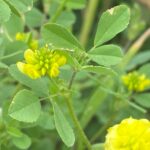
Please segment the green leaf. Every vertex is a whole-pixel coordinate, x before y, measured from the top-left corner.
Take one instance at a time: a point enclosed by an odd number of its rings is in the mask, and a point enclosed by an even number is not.
[[[25,31],[24,30],[24,23],[22,19],[17,16],[13,14],[12,14],[9,20],[10,21],[5,22],[3,27],[5,30],[5,31],[8,35],[9,36],[13,39],[14,39],[14,38],[16,34],[16,33],[21,32]],[[13,47],[12,44],[11,45],[10,43],[11,47]],[[13,50],[12,50],[13,52],[15,51]]]
[[[19,17],[21,17],[21,15],[19,11],[11,4],[9,0],[4,0],[7,4],[11,10],[11,12],[12,12]]]
[[[96,47],[110,40],[111,39],[120,32],[124,30],[127,26],[129,24],[130,14],[129,8],[125,5],[121,5],[110,9],[103,13],[98,24],[98,26],[94,43],[95,47]]]
[[[100,75],[102,74],[106,74],[109,75],[107,74],[114,75],[116,74],[112,69],[100,66],[94,66],[90,65],[88,66],[83,66],[82,69],[84,71],[95,73],[100,74]]]
[[[139,34],[143,31],[146,26],[146,20],[144,20],[144,18],[142,16],[142,9],[138,3],[134,3],[132,7],[131,8],[131,16],[130,23],[127,29],[127,35],[129,40],[132,41],[139,36]]]
[[[8,65],[8,66],[17,62],[20,60],[23,60],[23,55],[24,49],[27,49],[28,48],[26,44],[21,41],[15,41],[7,43],[7,45],[5,45],[5,51],[4,55],[0,58],[3,62],[4,63]]]
[[[74,23],[76,18],[74,13],[71,11],[63,11],[59,17],[58,18],[56,22],[56,23],[60,24],[66,28],[69,28],[72,24],[73,26],[73,22]]]
[[[44,25],[44,27],[42,29],[42,35],[44,39],[47,43],[52,43],[55,47],[59,48],[72,49],[83,49],[82,47],[74,36],[65,28],[59,25],[55,24],[51,23],[53,24],[48,24]]]
[[[98,143],[100,144],[96,144],[92,145],[92,150],[104,150],[104,144],[102,143]]]
[[[31,144],[31,140],[30,137],[25,134],[21,135],[23,136],[16,138],[18,137],[12,137],[12,141],[14,145],[20,149],[28,149],[29,148]]]
[[[5,69],[9,68],[8,67],[7,65],[1,62],[0,63],[0,68]]]
[[[141,52],[134,56],[133,58],[127,67],[128,70],[132,69],[138,65],[144,64],[146,62],[150,61],[150,50],[146,50],[148,51]]]
[[[18,92],[14,97],[9,108],[9,111],[8,112],[11,117],[19,121],[28,122],[35,122],[38,118],[40,114],[41,110],[41,107],[40,102],[38,98],[33,92],[26,90],[22,90]]]
[[[32,145],[32,150],[56,150],[56,144],[57,143],[53,142],[54,141],[49,139],[51,138],[41,138],[43,139],[39,141],[41,142],[35,142],[37,143]]]
[[[88,1],[85,0],[69,0],[66,5],[68,8],[73,9],[82,9],[86,6],[86,2]]]
[[[150,108],[150,94],[148,93],[145,93],[141,94],[137,94],[133,96],[134,100],[139,104],[144,107],[149,108]]]
[[[53,116],[48,113],[44,112],[43,111],[40,115],[40,116],[37,121],[37,124],[41,127],[48,130],[51,130],[55,128],[54,121],[54,120]]]
[[[14,137],[21,137],[23,135],[21,131],[18,129],[13,127],[9,127],[8,126],[7,131],[9,134],[10,135]]]
[[[9,3],[19,12],[24,13],[31,10],[33,5],[33,1],[31,0],[9,0]]]
[[[86,5],[87,1],[85,0],[68,0],[66,4],[66,6],[69,10],[72,9],[83,9]],[[60,6],[63,1],[64,0],[54,0],[58,3],[59,3]]]
[[[138,71],[139,73],[144,74],[149,78],[150,78],[150,63],[148,63],[146,64],[141,67],[140,68]]]
[[[73,130],[63,114],[56,102],[52,102],[53,105],[54,115],[55,124],[57,131],[59,134],[63,142],[69,147],[73,146],[73,145],[75,141],[75,136]]]
[[[63,10],[60,15],[57,19],[55,23],[58,24],[62,25],[63,26],[67,29],[68,27],[70,30],[71,25],[72,26],[76,19],[75,13],[71,10],[69,9],[65,10]],[[54,13],[55,14],[57,10],[58,6],[59,8],[59,2],[61,1],[57,2],[52,3],[52,4],[49,10],[49,14],[52,18]],[[50,21],[51,23],[51,20]]]
[[[8,5],[2,0],[0,0],[0,23],[2,23],[8,21],[10,17],[11,11]]]
[[[25,75],[19,71],[16,65],[11,65],[9,68],[9,73],[17,80],[21,83],[27,86],[28,87],[29,87],[34,91],[35,91],[38,96],[48,96],[49,92],[49,87],[48,82],[45,78],[41,78],[36,80],[34,80]]]
[[[89,58],[93,61],[99,64],[100,65],[109,66],[118,64],[122,59],[123,54],[122,53],[121,48],[115,45],[103,45],[105,46],[98,47],[89,51]]]
[[[44,19],[44,16],[43,15],[38,9],[34,8],[33,9],[25,14],[25,18],[26,22],[27,25],[32,28],[41,26],[42,23]]]

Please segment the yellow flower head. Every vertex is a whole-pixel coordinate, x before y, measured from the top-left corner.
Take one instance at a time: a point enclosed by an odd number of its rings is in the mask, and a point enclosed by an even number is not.
[[[66,58],[60,51],[56,51],[50,50],[46,47],[44,48],[42,48],[39,50],[32,51],[31,49],[26,50],[24,54],[25,62],[26,63],[18,62],[17,65],[18,69],[23,73],[29,76],[30,78],[35,79],[40,78],[42,76],[49,75],[47,76],[53,77],[57,77],[59,74],[59,69],[62,65],[66,64]]]
[[[138,92],[143,91],[148,87],[150,86],[150,79],[148,79],[144,74],[140,75],[138,72],[131,72],[133,73],[129,73],[126,75],[122,76],[122,80],[124,84],[128,89],[130,91],[134,91]]]
[[[124,120],[121,123],[116,125],[112,127],[108,130],[108,134],[106,135],[105,150],[150,150],[150,123],[148,120],[144,119],[136,120],[138,119],[129,118]]]

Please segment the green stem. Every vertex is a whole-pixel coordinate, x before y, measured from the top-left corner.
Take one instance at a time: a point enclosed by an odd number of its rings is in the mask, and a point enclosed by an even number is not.
[[[85,12],[83,24],[81,28],[80,41],[83,45],[84,46],[86,46],[86,44],[88,40],[90,31],[91,31],[91,29],[95,15],[96,10],[99,2],[99,0],[89,0],[89,3],[87,8]]]
[[[76,75],[76,72],[74,71],[70,80],[68,87],[68,89],[71,89],[72,85]]]
[[[131,101],[133,97],[131,96],[133,95],[129,95],[126,97],[127,96],[123,97],[125,96],[120,97],[122,96],[118,97],[123,101],[125,101],[123,102],[130,106],[141,112],[145,114],[146,112],[147,114],[147,110],[143,108],[143,107],[138,105],[135,103]]]
[[[139,106],[132,102],[128,101],[126,101],[128,105],[129,105],[139,111],[145,114],[146,112],[147,114],[147,110]]]
[[[17,51],[17,52],[4,56],[0,57],[0,60],[3,60],[17,55],[23,53],[23,51]]]
[[[55,94],[48,96],[38,99],[41,101],[43,101],[47,99],[51,99],[58,96],[60,94],[58,93],[59,94]]]
[[[62,12],[64,7],[68,0],[64,0],[60,5],[56,11],[54,17],[53,15],[50,21],[51,23],[55,23],[60,15],[61,15],[61,11]]]
[[[91,144],[90,143],[87,137],[82,129],[82,128],[78,120],[78,118],[77,118],[75,113],[74,110],[73,106],[72,101],[69,97],[70,96],[66,96],[66,103],[71,116],[75,126],[79,133],[80,137],[84,143],[85,145],[86,143],[86,145],[88,149],[88,150],[92,150]]]
[[[118,66],[121,68],[125,67],[130,61],[133,57],[140,49],[144,43],[147,39],[149,36],[150,38],[150,28],[148,28],[136,41],[132,44],[128,51],[123,59],[121,64]]]

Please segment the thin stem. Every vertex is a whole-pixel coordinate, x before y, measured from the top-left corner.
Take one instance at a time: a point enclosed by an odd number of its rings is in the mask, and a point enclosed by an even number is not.
[[[17,55],[23,53],[23,51],[17,51],[17,52],[4,56],[0,57],[0,60],[3,60]]]
[[[71,116],[75,126],[79,133],[80,137],[84,143],[85,145],[86,143],[86,145],[88,149],[88,150],[92,150],[91,144],[90,143],[81,126],[78,120],[78,118],[77,118],[75,113],[74,110],[73,106],[72,101],[68,96],[64,96],[66,97],[66,103]]]
[[[69,96],[66,96],[66,103],[71,116],[73,121],[75,125],[77,130],[78,130],[79,134],[79,138],[83,141],[82,142],[81,141],[77,141],[80,143],[78,143],[79,145],[78,149],[81,149],[82,145],[83,147],[82,143],[83,142],[85,143],[83,144],[87,144],[86,145],[88,149],[88,150],[92,150],[91,144],[90,143],[82,128],[76,115],[74,111],[74,110],[73,106],[72,101]],[[72,86],[74,80],[77,73],[74,71],[70,80],[68,88],[70,90]]]
[[[99,2],[99,0],[89,0],[88,6],[85,12],[83,24],[81,28],[80,42],[84,45],[82,46],[85,46],[88,40],[90,31],[91,31],[91,29],[95,15],[96,10]]]
[[[70,80],[68,87],[69,91],[71,88],[76,75],[76,72],[74,71]]]
[[[54,17],[53,15],[50,21],[51,23],[55,23],[60,15],[61,15],[61,11],[62,12],[64,7],[68,0],[64,0],[60,5],[56,11]]]
[[[41,101],[43,101],[47,99],[51,99],[58,96],[60,94],[58,93],[56,94],[55,94],[45,97],[38,99]]]
[[[138,52],[144,43],[150,36],[150,28],[148,28],[136,41],[132,44],[128,51],[123,59],[122,63],[119,65],[121,68],[126,66],[137,52]]]
[[[129,105],[139,111],[145,114],[146,112],[147,114],[147,110],[143,108],[140,106],[139,106],[132,102],[128,101],[126,101],[128,105]]]
[[[145,109],[141,106],[140,106],[133,102],[131,102],[132,95],[130,95],[126,97],[122,96],[123,97],[120,96],[119,98],[123,101],[130,106],[143,113],[147,113],[147,110]],[[128,99],[128,100],[127,101],[127,99]]]

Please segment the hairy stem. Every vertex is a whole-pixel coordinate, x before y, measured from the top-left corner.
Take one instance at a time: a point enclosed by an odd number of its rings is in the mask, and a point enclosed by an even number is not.
[[[51,23],[55,23],[60,15],[61,15],[61,11],[62,12],[65,5],[68,1],[69,0],[64,0],[60,5],[56,11],[54,17],[53,15],[50,21]]]
[[[91,29],[95,15],[96,10],[99,2],[99,0],[89,0],[89,3],[87,8],[85,12],[83,24],[81,28],[80,41],[83,45],[84,46],[86,46],[86,44],[88,40],[90,31],[91,31]]]
[[[76,128],[79,134],[79,137],[84,143],[88,149],[88,150],[92,150],[91,144],[90,143],[82,128],[76,115],[73,107],[72,99],[69,97],[71,97],[70,93],[69,95],[65,96],[66,100],[66,103],[70,114]],[[68,90],[70,90],[72,86],[74,80],[77,73],[77,72],[74,71],[71,78],[68,86]]]

